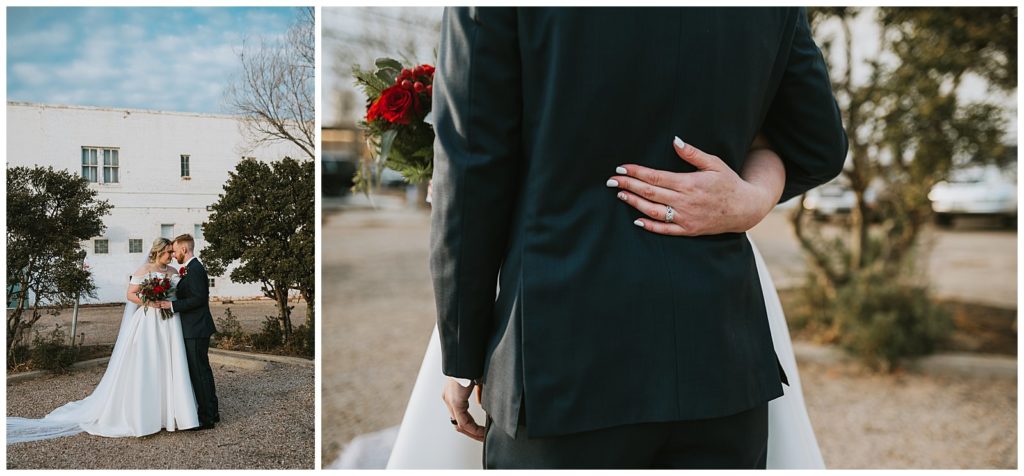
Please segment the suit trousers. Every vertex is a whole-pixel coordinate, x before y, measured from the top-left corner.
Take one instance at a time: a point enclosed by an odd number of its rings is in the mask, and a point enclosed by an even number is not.
[[[210,337],[201,338],[185,338],[186,355],[191,383],[195,394],[198,406],[198,415],[200,423],[205,425],[219,421],[219,411],[212,369],[209,362],[208,352]]]
[[[631,424],[553,437],[527,438],[524,424],[520,424],[517,432],[518,438],[513,438],[497,427],[493,427],[488,417],[483,453],[483,466],[488,469],[636,469],[640,468],[663,469],[765,469],[766,463],[768,428],[768,402],[734,415],[700,420]],[[520,422],[526,421],[521,414]]]

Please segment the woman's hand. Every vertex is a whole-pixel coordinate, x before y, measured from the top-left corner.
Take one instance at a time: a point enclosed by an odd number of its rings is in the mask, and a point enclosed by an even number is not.
[[[747,231],[762,220],[774,207],[781,196],[785,178],[785,170],[780,158],[767,147],[767,143],[759,135],[750,149],[741,177],[716,156],[708,154],[676,137],[673,145],[678,156],[698,168],[696,172],[676,173],[628,164],[616,168],[617,175],[608,179],[607,186],[620,188],[619,198],[649,217],[636,220],[634,224],[654,233],[679,236],[695,236]],[[665,222],[670,206],[672,210],[671,222]]]

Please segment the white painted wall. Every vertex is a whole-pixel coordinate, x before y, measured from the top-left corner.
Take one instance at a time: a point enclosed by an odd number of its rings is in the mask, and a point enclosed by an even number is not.
[[[216,202],[229,173],[244,156],[271,162],[289,156],[300,160],[304,156],[297,146],[283,142],[252,148],[238,118],[234,116],[7,102],[7,166],[51,166],[81,175],[81,149],[90,146],[119,148],[119,183],[89,185],[100,192],[97,198],[110,201],[114,208],[104,221],[107,228],[102,238],[109,239],[109,253],[95,254],[94,241],[82,243],[97,286],[97,303],[124,302],[129,274],[143,261],[154,239],[161,235],[161,224],[174,224],[172,237],[185,233],[195,234],[195,225],[204,223],[210,214],[205,208]],[[234,283],[227,277],[230,271],[216,278],[210,294],[218,298],[241,298],[262,296],[258,285]],[[190,156],[190,180],[180,177],[180,157],[183,153]],[[129,253],[129,239],[143,239],[142,253]],[[198,239],[196,255],[201,259],[205,241]],[[102,160],[98,175],[102,181]]]

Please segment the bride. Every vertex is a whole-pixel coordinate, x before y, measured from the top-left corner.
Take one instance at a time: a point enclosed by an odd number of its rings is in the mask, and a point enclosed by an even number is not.
[[[438,331],[435,327],[387,465],[387,469],[478,469],[482,467],[482,448],[480,442],[457,432],[444,421],[452,417],[444,403],[437,398],[447,386],[459,385],[441,374],[441,353]],[[784,395],[769,402],[767,469],[823,469],[825,465],[806,410],[792,345],[780,301],[768,270],[756,246],[751,242],[764,299],[774,348],[789,382],[784,388]],[[748,165],[740,175],[745,181],[777,192],[775,200],[782,191],[784,172],[779,158],[759,135],[748,154]],[[656,210],[663,210],[665,204],[652,204],[631,193],[624,177],[619,177],[619,183],[607,185],[623,188],[619,198],[655,219]],[[486,421],[485,412],[480,406],[478,398],[470,398],[469,412],[477,423]],[[753,213],[754,221],[748,221],[748,229],[765,217],[775,202],[769,201],[767,209]],[[659,223],[643,218],[646,230],[662,233]],[[677,153],[683,158],[683,149],[691,145],[675,143]],[[741,219],[734,210],[729,219]]]
[[[196,402],[189,376],[179,314],[175,313],[168,319],[161,318],[160,303],[143,303],[139,296],[140,285],[149,277],[169,278],[173,288],[178,284],[178,274],[169,264],[172,258],[172,243],[163,237],[154,241],[146,263],[132,274],[127,291],[127,301],[118,336],[105,373],[91,395],[81,400],[68,403],[54,410],[41,419],[7,417],[7,444],[68,436],[83,432],[106,437],[138,437],[156,433],[163,429],[170,431],[199,427]]]

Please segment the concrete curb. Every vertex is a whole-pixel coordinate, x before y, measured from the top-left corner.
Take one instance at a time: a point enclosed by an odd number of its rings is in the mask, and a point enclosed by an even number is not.
[[[953,376],[981,376],[1003,378],[1017,378],[1017,358],[1008,356],[992,354],[960,353],[943,353],[928,356],[906,362],[906,368],[911,371],[930,375]],[[805,361],[824,365],[851,362],[854,359],[838,348],[801,342],[794,342],[794,352],[798,361]]]
[[[44,370],[38,370],[36,371],[32,371],[19,373],[7,376],[7,384],[14,383],[35,379],[47,375],[52,375],[51,372]],[[71,365],[71,368],[76,369],[81,369],[93,367],[105,364],[109,361],[109,357],[98,358],[79,362]]]
[[[224,358],[229,358],[255,360],[280,363],[314,368],[315,364],[313,360],[298,357],[256,353],[210,348],[209,351],[212,360],[214,355]]]
[[[313,361],[296,357],[292,357],[224,350],[211,348],[209,354],[211,363],[254,370],[265,370],[271,367],[271,362],[308,367],[314,367]],[[53,374],[44,370],[36,370],[6,376],[8,384],[26,381]],[[70,368],[81,369],[104,365],[109,361],[110,356],[74,363]]]

